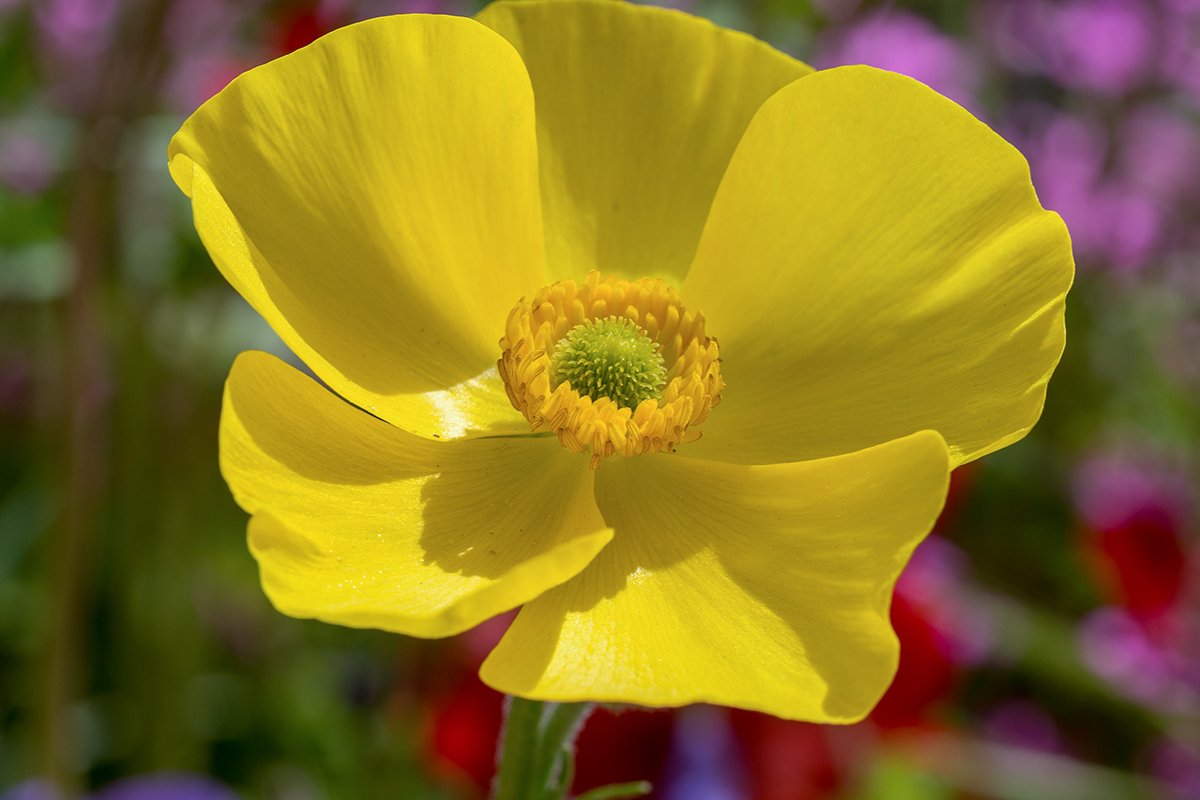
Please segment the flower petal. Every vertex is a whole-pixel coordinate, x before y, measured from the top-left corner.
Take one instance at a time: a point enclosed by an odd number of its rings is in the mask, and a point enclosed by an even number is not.
[[[251,351],[237,358],[227,383],[221,425],[221,469],[239,505],[253,515],[249,528],[250,547],[260,566],[264,589],[279,610],[292,616],[431,637],[451,635],[527,601],[581,571],[612,537],[595,506],[589,460],[571,454],[552,439],[500,438],[437,442],[413,436],[351,407],[307,377],[272,356]]]
[[[912,79],[864,66],[823,71],[782,90],[766,103],[751,124],[723,180],[682,294],[689,307],[703,309],[710,332],[719,337],[726,390],[690,456],[749,463],[788,462],[848,452],[924,429],[936,429],[945,437],[956,465],[971,460],[1021,438],[1040,416],[1047,384],[1064,346],[1063,308],[1074,270],[1067,231],[1058,216],[1041,208],[1030,183],[1028,165],[1018,152],[964,110]]]
[[[521,54],[531,78],[537,103],[537,130],[548,261],[556,277],[581,279],[591,268],[632,278],[686,275],[716,189],[737,143],[758,106],[779,88],[812,72],[811,68],[746,35],[718,28],[706,21],[677,12],[602,0],[524,0],[491,4],[476,17],[508,39]]]
[[[500,36],[470,19],[412,15],[377,19],[340,29],[306,48],[246,73],[197,111],[173,139],[170,150],[172,176],[193,202],[197,230],[221,271],[314,371],[341,395],[387,420],[419,434],[447,437],[453,430],[439,421],[437,400],[419,396],[485,380],[498,355],[496,345],[512,303],[546,283],[540,219],[532,90],[518,55]],[[521,416],[509,408],[500,421],[489,411],[469,428],[529,431]]]
[[[765,711],[782,717],[827,722],[850,722],[866,714],[887,688],[898,663],[898,644],[887,619],[892,587],[912,550],[932,526],[944,499],[948,481],[948,455],[941,436],[928,431],[857,453],[811,462],[751,467],[667,456],[641,457],[604,465],[597,478],[597,498],[606,520],[617,532],[615,539],[582,574],[525,605],[511,628],[480,670],[484,681],[498,690],[531,698],[562,701],[592,699],[666,707],[701,701]]]

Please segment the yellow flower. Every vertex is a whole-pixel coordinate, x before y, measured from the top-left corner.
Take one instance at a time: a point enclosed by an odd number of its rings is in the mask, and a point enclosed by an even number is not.
[[[269,597],[284,614],[428,637],[452,635],[519,604],[524,609],[480,673],[496,689],[533,699],[622,701],[657,706],[709,701],[810,720],[845,722],[863,717],[891,681],[898,655],[887,613],[894,580],[941,508],[949,469],[1020,439],[1036,421],[1064,341],[1063,306],[1073,267],[1062,221],[1039,206],[1022,156],[962,109],[909,78],[860,66],[817,72],[755,40],[679,13],[601,0],[531,0],[491,5],[475,19],[416,15],[364,21],[240,77],[187,121],[170,146],[170,172],[193,203],[196,227],[219,269],[335,394],[270,355],[243,353],[228,378],[221,429],[221,470],[249,519],[249,541]],[[586,376],[595,340],[564,356],[558,341],[583,322],[632,351],[626,405],[551,384],[551,376]]]

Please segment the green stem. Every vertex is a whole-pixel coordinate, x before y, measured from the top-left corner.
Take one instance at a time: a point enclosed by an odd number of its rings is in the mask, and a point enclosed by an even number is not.
[[[538,746],[537,730],[541,712],[540,704],[509,696],[504,702],[504,723],[500,736],[500,744],[497,756],[497,772],[493,785],[492,800],[529,800],[529,790],[533,768],[533,762]]]
[[[492,790],[492,800],[563,800],[569,791],[574,777],[575,741],[589,715],[595,707],[594,703],[560,703],[533,701],[510,696],[505,701],[504,720],[497,757],[497,771]],[[651,791],[651,785],[645,780],[601,787],[588,791],[575,800],[618,800],[643,796]]]
[[[511,696],[506,702],[505,723],[501,736],[502,748],[499,754],[496,780],[493,787],[493,800],[561,800],[569,789],[574,763],[574,741],[595,704],[590,703],[565,704],[533,701]]]
[[[575,740],[594,707],[593,703],[560,704],[548,702],[543,710],[542,746],[537,756],[533,775],[534,787],[543,787],[541,796],[547,800],[561,798],[569,791],[574,772]]]

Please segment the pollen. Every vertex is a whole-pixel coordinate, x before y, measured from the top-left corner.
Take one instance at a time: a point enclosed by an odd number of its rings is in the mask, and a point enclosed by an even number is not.
[[[699,426],[719,402],[723,388],[717,339],[706,335],[703,313],[687,311],[676,291],[659,279],[622,280],[592,271],[580,285],[569,279],[540,289],[531,300],[521,299],[509,314],[500,346],[499,372],[512,405],[526,417],[533,431],[552,431],[563,446],[579,454],[591,450],[590,466],[596,470],[605,458],[671,451],[678,445],[700,438]]]

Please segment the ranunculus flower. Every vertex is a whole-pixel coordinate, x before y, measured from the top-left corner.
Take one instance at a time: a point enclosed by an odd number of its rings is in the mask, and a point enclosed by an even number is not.
[[[601,0],[535,1],[491,5],[475,19],[414,15],[364,21],[241,76],[189,119],[170,145],[171,173],[192,200],[198,231],[220,269],[332,391],[265,353],[244,353],[230,372],[221,427],[221,469],[244,510],[266,593],[284,614],[424,636],[448,636],[521,604],[521,613],[480,669],[484,682],[507,693],[543,700],[597,699],[666,707],[703,700],[816,721],[860,719],[883,693],[897,667],[897,642],[887,620],[891,589],[909,554],[937,517],[950,468],[1020,439],[1040,415],[1046,383],[1063,347],[1063,300],[1073,273],[1067,233],[1059,218],[1039,207],[1023,157],[963,109],[909,78],[861,66],[817,72],[755,40],[680,13]]]

